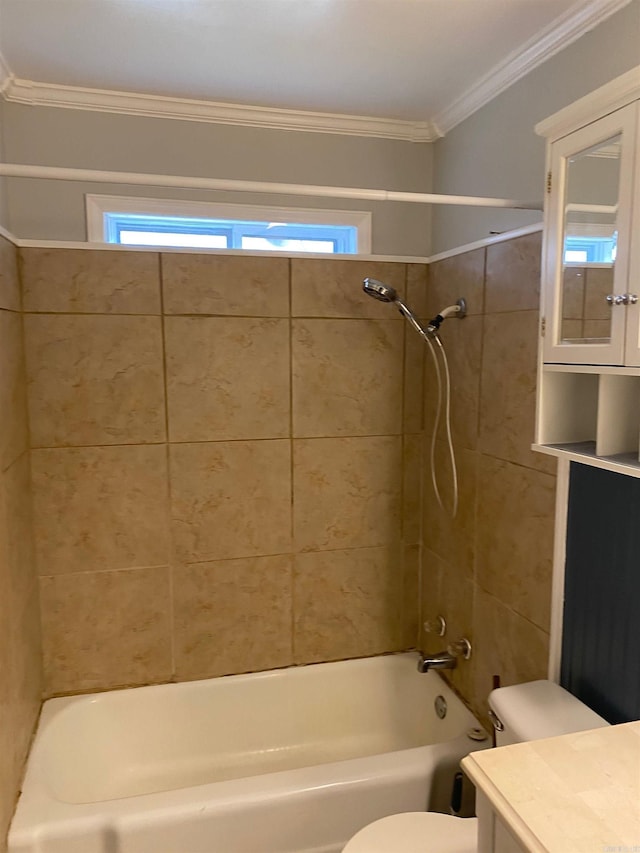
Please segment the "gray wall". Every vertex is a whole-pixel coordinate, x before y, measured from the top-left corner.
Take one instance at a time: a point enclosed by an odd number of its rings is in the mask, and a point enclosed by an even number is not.
[[[640,63],[640,0],[634,1],[589,33],[536,69],[455,128],[434,146],[434,192],[543,200],[546,141],[535,134],[533,128],[536,123]],[[501,231],[540,221],[543,215],[532,212],[439,207],[433,213],[432,249],[434,253],[487,237],[493,231]]]
[[[237,179],[429,192],[432,178],[432,145],[337,135],[250,128],[52,108],[5,103],[5,160],[14,162],[112,170],[228,178]],[[36,239],[85,240],[84,192],[168,197],[288,206],[367,210],[373,211],[373,249],[374,253],[424,256],[430,251],[430,211],[428,206],[294,197],[241,194],[171,191],[152,188],[13,179],[9,181],[10,228],[19,237]]]

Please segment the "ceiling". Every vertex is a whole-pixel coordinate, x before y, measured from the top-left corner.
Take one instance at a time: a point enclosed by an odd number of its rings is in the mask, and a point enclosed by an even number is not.
[[[467,114],[575,38],[629,0],[0,0],[0,49],[5,63],[5,97],[11,100],[11,77],[17,92],[21,81],[34,81],[54,87],[76,87],[287,110],[374,117],[404,122],[434,122],[449,129],[465,101]]]

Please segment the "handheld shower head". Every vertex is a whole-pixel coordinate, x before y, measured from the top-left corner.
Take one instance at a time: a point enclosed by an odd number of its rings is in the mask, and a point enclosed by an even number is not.
[[[393,288],[379,281],[372,278],[365,278],[363,282],[363,289],[367,294],[380,301],[388,303],[397,301],[397,291]]]
[[[365,278],[363,282],[363,290],[369,295],[382,302],[395,304],[399,311],[409,322],[418,333],[426,338],[427,333],[420,324],[411,310],[401,301],[395,289],[377,280],[370,278]]]

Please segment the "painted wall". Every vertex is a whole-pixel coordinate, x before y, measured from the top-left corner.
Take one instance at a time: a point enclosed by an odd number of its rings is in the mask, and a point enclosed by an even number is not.
[[[533,125],[640,63],[640,0],[634,0],[629,5],[529,74],[451,131],[434,145],[434,192],[505,197],[543,201],[545,169],[545,140],[534,134]],[[440,207],[434,211],[432,247],[433,254],[487,237],[493,232],[499,232],[540,221],[543,215],[524,211],[498,211]]]
[[[451,673],[451,682],[484,720],[493,675],[500,675],[503,685],[547,677],[555,494],[555,459],[533,452],[538,329],[541,234],[537,233],[456,256],[430,265],[428,309],[431,314],[463,295],[467,300],[469,315],[461,321],[447,321],[441,335],[450,360],[452,379],[452,429],[459,471],[460,505],[455,521],[436,504],[429,469],[425,464],[424,484],[422,582],[422,622],[442,613],[449,625],[446,638],[422,634],[422,646],[434,653],[463,636],[472,640],[473,656]],[[451,506],[450,474],[445,442],[437,441],[436,471],[443,487],[447,509]],[[434,394],[425,396],[425,438],[429,442],[434,415]],[[434,388],[433,368],[427,361],[426,388]]]
[[[432,145],[348,136],[250,128],[52,108],[5,103],[5,159],[9,162],[153,173],[411,191],[430,191],[432,170]],[[423,257],[429,253],[431,220],[428,206],[396,203],[375,203],[265,195],[171,191],[151,188],[11,179],[9,183],[10,228],[20,238],[85,241],[84,192],[291,206],[373,211],[373,253]]]
[[[31,510],[29,448],[26,400],[26,390],[16,248],[0,237],[0,413],[0,564],[0,852],[5,849],[6,833],[20,788],[25,758],[39,710],[42,684],[38,590],[34,564]]]
[[[426,266],[395,263],[87,250],[23,249],[22,254],[37,565],[40,578],[46,694],[196,678],[326,660],[370,655],[414,646],[417,634],[417,587],[420,523],[422,345],[396,311],[362,294],[361,279],[368,274],[388,281],[416,305],[424,302]]]

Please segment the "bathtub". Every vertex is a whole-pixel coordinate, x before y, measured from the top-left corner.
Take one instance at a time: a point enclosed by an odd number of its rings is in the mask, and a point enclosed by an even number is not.
[[[377,818],[405,810],[448,809],[453,776],[463,755],[490,742],[477,742],[478,722],[435,673],[419,674],[416,668],[417,655],[409,653],[173,684],[54,699],[46,702],[28,763],[24,785],[9,835],[9,853],[337,853],[358,829]],[[448,713],[441,720],[433,707],[437,695],[445,698]]]

